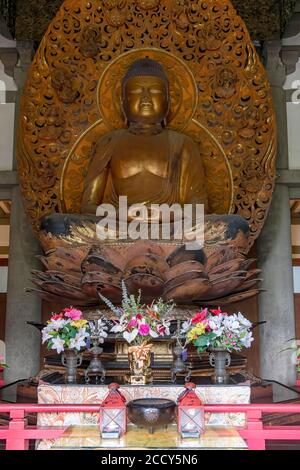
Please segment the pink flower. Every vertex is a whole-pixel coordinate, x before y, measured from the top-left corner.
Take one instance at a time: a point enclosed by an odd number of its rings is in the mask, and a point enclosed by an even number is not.
[[[150,326],[146,323],[142,323],[144,324],[140,324],[139,328],[138,333],[143,336],[148,336],[148,335],[150,331]]]
[[[70,307],[71,308],[66,308],[63,310],[65,317],[67,317],[71,319],[73,321],[80,320],[82,316],[82,312],[80,310]]]
[[[128,324],[128,328],[135,328],[137,325],[137,321],[134,317],[133,320],[132,318]]]

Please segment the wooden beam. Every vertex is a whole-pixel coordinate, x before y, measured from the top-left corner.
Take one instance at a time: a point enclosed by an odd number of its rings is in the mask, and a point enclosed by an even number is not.
[[[10,188],[19,184],[18,181],[17,172],[15,171],[0,171],[0,188]]]
[[[0,206],[1,212],[2,210],[5,215],[10,215],[11,209],[11,201],[3,200],[1,201],[0,202]]]
[[[278,169],[277,171],[277,175],[276,184],[283,184],[288,186],[292,188],[300,188],[300,170],[284,170]],[[297,199],[300,197],[294,197],[296,198],[291,198],[293,199]]]
[[[300,188],[298,187],[289,187],[289,193],[290,199],[300,199]]]
[[[297,215],[300,213],[300,201],[298,200],[294,200],[292,205],[291,210],[292,216]]]

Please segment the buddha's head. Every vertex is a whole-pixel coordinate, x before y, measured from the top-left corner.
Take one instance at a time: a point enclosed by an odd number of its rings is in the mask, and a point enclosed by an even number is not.
[[[164,123],[169,110],[169,89],[168,80],[164,70],[159,63],[148,58],[135,61],[128,70],[122,82],[122,105],[124,113],[129,124],[155,125]]]

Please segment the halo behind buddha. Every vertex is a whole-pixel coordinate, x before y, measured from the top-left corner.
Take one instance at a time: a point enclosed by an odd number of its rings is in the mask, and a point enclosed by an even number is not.
[[[110,130],[124,127],[120,106],[121,81],[132,62],[145,57],[152,58],[163,65],[169,80],[171,105],[167,126],[172,129],[183,132],[199,143],[205,167],[210,210],[214,213],[239,213],[250,222],[252,242],[259,234],[267,213],[274,184],[275,134],[275,122],[268,82],[245,27],[228,0],[217,2],[211,0],[180,3],[161,0],[146,8],[139,1],[127,0],[112,3],[80,0],[65,0],[42,41],[31,69],[22,100],[20,134],[18,155],[20,180],[26,209],[34,228],[38,230],[41,217],[56,211],[79,212],[84,180],[95,141]]]

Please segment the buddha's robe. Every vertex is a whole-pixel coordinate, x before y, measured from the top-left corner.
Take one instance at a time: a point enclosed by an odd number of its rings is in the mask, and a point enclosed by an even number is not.
[[[167,168],[166,175],[159,175],[145,169],[126,178],[121,178],[114,174],[114,160],[118,152],[124,152],[124,161],[126,153],[124,147],[128,130],[118,130],[104,136],[96,145],[94,157],[91,161],[86,179],[86,188],[83,198],[83,202],[88,198],[92,197],[94,203],[98,205],[102,203],[109,203],[118,208],[119,196],[127,196],[129,204],[142,203],[146,205],[165,203],[169,205],[176,203],[182,204],[193,203],[204,204],[207,212],[208,203],[205,182],[205,173],[198,146],[187,136],[168,129],[163,131],[163,147],[167,153]]]

